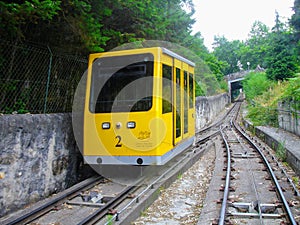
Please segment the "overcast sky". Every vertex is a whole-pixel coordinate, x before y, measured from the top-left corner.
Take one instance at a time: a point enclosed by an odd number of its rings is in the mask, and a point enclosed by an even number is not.
[[[196,22],[193,28],[194,32],[200,32],[204,40],[204,45],[210,49],[214,39],[214,35],[224,36],[229,40],[245,40],[249,33],[253,24],[256,20],[260,21],[265,24],[271,29],[275,23],[275,11],[277,11],[281,17],[290,18],[293,13],[292,9],[294,0],[193,0],[194,2],[196,12],[195,15]]]

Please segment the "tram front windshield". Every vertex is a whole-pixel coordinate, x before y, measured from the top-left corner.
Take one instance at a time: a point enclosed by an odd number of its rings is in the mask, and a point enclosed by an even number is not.
[[[97,59],[93,62],[92,71],[91,89],[90,110],[93,113],[127,112],[147,111],[151,109],[152,105],[153,79],[153,54],[139,54],[137,55],[106,57]]]

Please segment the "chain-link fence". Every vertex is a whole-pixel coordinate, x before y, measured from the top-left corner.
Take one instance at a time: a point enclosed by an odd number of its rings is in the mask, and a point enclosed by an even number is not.
[[[71,112],[72,108],[72,103],[76,87],[87,67],[87,57],[71,56],[59,54],[52,51],[50,47],[37,47],[32,45],[16,44],[0,40],[0,113],[48,113]]]

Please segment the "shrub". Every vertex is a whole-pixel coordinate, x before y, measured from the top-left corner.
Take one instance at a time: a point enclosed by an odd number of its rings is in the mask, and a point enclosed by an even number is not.
[[[266,91],[272,86],[272,83],[269,79],[268,81],[266,74],[263,72],[258,72],[260,73],[251,72],[253,73],[249,73],[245,78],[242,83],[243,85],[243,89],[245,93],[247,99],[253,99],[257,96],[262,94]]]

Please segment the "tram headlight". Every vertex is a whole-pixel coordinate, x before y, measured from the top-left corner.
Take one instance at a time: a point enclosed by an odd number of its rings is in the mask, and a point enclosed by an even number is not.
[[[131,121],[127,123],[127,128],[132,129],[136,127],[136,123],[133,121]]]
[[[102,129],[109,129],[110,127],[110,123],[108,122],[103,122],[102,125]]]

